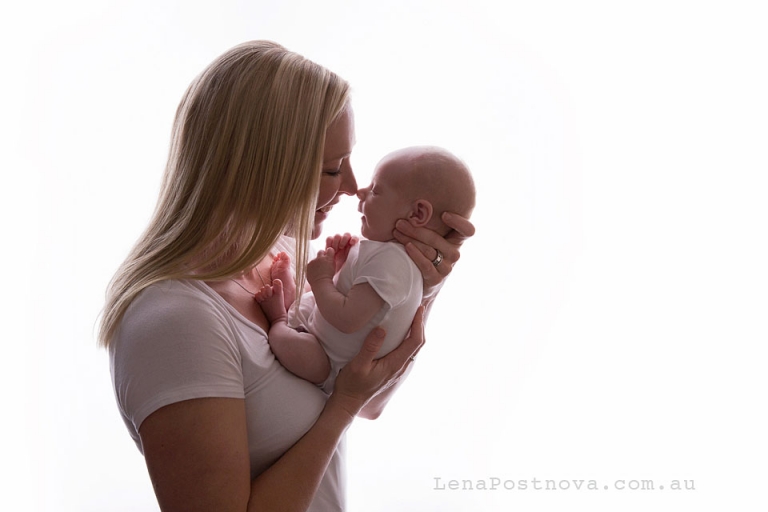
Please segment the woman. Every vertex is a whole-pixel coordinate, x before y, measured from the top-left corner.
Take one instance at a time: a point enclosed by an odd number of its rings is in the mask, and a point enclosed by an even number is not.
[[[342,195],[355,194],[357,187],[349,160],[354,140],[353,116],[348,101],[348,85],[333,73],[271,42],[257,41],[237,46],[217,59],[191,84],[177,111],[169,159],[158,205],[149,226],[110,284],[99,340],[109,349],[117,401],[125,423],[145,459],[161,509],[191,511],[302,510],[344,510],[343,435],[355,416],[377,417],[423,342],[424,307],[416,314],[409,337],[385,358],[374,360],[382,339],[380,329],[370,334],[358,356],[341,371],[331,397],[282,368],[270,351],[265,333],[270,325],[252,295],[266,281],[273,256],[283,249],[294,253],[294,261],[306,262],[309,239],[320,235],[323,220]],[[445,219],[456,231],[446,239],[401,221],[396,234],[424,274],[426,308],[459,257],[459,245],[474,229],[466,219],[449,215]],[[297,264],[297,283],[304,283],[304,267]]]

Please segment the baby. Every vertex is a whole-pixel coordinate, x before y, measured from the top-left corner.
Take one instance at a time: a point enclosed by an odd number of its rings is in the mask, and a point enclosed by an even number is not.
[[[377,165],[371,185],[358,191],[359,210],[362,214],[361,241],[348,235],[329,237],[326,246],[307,266],[307,280],[312,290],[301,297],[297,304],[291,305],[295,291],[288,255],[280,253],[271,267],[273,283],[263,287],[255,296],[271,323],[268,339],[273,352],[284,367],[296,375],[322,386],[324,392],[331,393],[338,371],[356,355],[368,333],[378,325],[385,329],[386,337],[378,357],[382,357],[395,348],[407,334],[416,311],[422,300],[423,289],[422,274],[393,235],[397,219],[406,219],[416,226],[427,227],[444,236],[451,230],[441,220],[442,212],[449,211],[468,218],[475,206],[475,185],[469,170],[461,160],[442,148],[421,146],[397,150],[385,156]]]

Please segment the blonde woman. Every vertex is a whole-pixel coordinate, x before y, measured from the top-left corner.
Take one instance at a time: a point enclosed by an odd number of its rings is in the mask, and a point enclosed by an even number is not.
[[[216,59],[190,86],[178,107],[163,185],[153,218],[110,284],[99,339],[108,348],[118,407],[130,433],[144,457],[162,511],[344,510],[343,435],[356,416],[376,418],[403,377],[423,342],[424,306],[416,313],[409,336],[386,357],[374,360],[384,338],[380,328],[372,331],[360,352],[340,373],[331,396],[284,369],[270,351],[266,335],[270,325],[252,294],[267,282],[274,255],[286,250],[299,262],[307,262],[308,240],[319,236],[324,219],[342,195],[354,195],[358,188],[349,162],[355,135],[347,83],[331,72],[272,42],[256,41],[237,46]],[[455,231],[444,238],[429,230],[400,222],[396,235],[422,272],[425,290],[423,303],[428,308],[459,255],[459,246],[475,230],[468,220],[447,213],[444,219]],[[297,265],[297,283],[304,284],[304,265]]]

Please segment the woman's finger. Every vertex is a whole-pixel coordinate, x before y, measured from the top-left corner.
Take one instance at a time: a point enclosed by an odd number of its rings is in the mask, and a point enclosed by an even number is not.
[[[428,245],[406,236],[398,237],[397,232],[395,232],[399,242],[404,244],[407,251],[409,246],[419,253],[409,251],[409,254],[425,276],[425,280],[429,281],[429,264],[434,266],[433,262],[438,258],[438,250],[442,256],[442,260],[438,261],[437,270],[437,274],[443,276],[447,276],[451,271],[453,267],[460,257],[460,244],[451,242],[444,239],[430,230],[427,229],[438,238],[433,239],[432,245]],[[424,228],[414,228],[417,229],[426,229]],[[409,229],[404,227],[404,230]]]
[[[459,239],[461,243],[475,234],[475,227],[469,220],[459,215],[449,212],[444,212],[441,217],[444,223],[450,227],[453,231],[453,232],[449,234],[447,238]]]
[[[399,242],[406,247],[410,245],[420,252],[420,253],[431,262],[437,255],[436,249],[418,240],[403,234],[399,231],[395,231],[395,236],[398,241]]]
[[[431,260],[424,256],[423,252],[412,243],[408,243],[405,247],[406,251],[418,268],[421,273],[426,284],[432,285],[438,283],[445,276],[447,276],[451,269],[450,264],[444,262],[436,267]]]
[[[416,355],[424,342],[424,306],[419,306],[412,322],[409,335],[393,350],[378,361],[387,365],[394,373],[406,366],[410,359]],[[369,365],[373,363],[384,341],[386,333],[380,326],[370,332],[366,338],[361,349],[353,360],[355,365]]]
[[[436,250],[445,248],[448,244],[444,238],[430,229],[419,227],[415,227],[408,222],[400,219],[396,224],[395,237],[403,244],[411,243],[419,249],[426,258],[433,260],[437,255]]]
[[[369,365],[373,362],[382,346],[385,338],[386,333],[384,329],[380,327],[375,327],[368,335],[365,340],[361,349],[353,360],[355,364],[365,365]]]

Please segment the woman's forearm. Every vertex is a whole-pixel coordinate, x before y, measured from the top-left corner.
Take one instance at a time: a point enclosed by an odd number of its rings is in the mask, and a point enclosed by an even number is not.
[[[251,487],[251,496],[248,506],[248,511],[278,510],[288,512],[302,512],[307,510],[317,490],[342,436],[352,422],[357,411],[354,404],[345,404],[342,399],[332,395],[312,428],[276,462],[269,468],[253,480]]]

